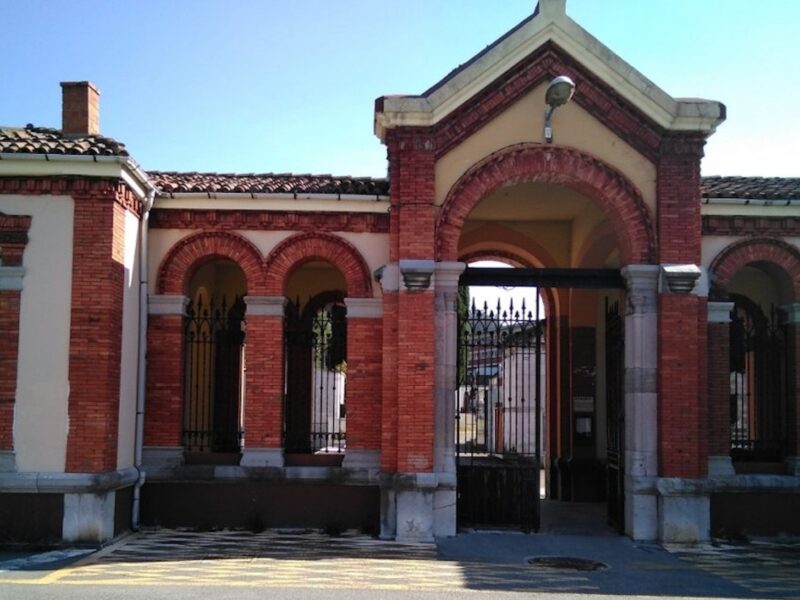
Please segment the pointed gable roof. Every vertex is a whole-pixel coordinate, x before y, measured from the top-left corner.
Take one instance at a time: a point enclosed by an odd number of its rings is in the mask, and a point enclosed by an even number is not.
[[[503,36],[421,95],[383,96],[376,101],[375,134],[383,140],[388,129],[403,126],[431,127],[438,124],[511,71],[528,57],[547,48],[557,48],[626,102],[657,129],[664,131],[682,131],[710,135],[725,118],[725,106],[719,102],[699,99],[677,99],[670,96],[608,48],[569,17],[565,11],[566,0],[540,0],[535,12]],[[581,81],[576,81],[580,92]]]

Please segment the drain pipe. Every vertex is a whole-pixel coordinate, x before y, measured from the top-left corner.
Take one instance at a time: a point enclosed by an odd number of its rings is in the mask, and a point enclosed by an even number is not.
[[[139,241],[139,322],[137,376],[137,385],[135,429],[134,466],[138,472],[137,480],[134,486],[131,519],[131,527],[135,532],[140,528],[140,504],[141,488],[145,481],[145,473],[142,466],[144,413],[145,407],[147,362],[146,364],[148,313],[148,236],[149,217],[154,201],[156,190],[151,186],[147,192],[143,207]]]

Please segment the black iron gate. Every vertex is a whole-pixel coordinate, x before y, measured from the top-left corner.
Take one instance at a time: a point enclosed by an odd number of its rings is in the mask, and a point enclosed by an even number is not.
[[[286,452],[292,454],[341,454],[345,451],[346,433],[346,413],[345,396],[346,374],[346,309],[340,301],[327,301],[329,296],[322,296],[309,302],[301,317],[299,304],[290,305],[287,316],[285,339],[286,349],[286,381],[284,443]]]
[[[624,470],[623,466],[624,452],[624,348],[623,321],[619,311],[619,302],[610,303],[606,299],[605,322],[605,348],[606,402],[607,409],[606,420],[607,444],[607,493],[608,523],[621,532],[624,527]]]
[[[731,314],[730,337],[730,373],[731,457],[738,461],[780,461],[784,458],[787,436],[786,428],[791,376],[793,369],[788,354],[786,328],[776,310],[772,309],[766,316],[759,306],[741,296],[734,296],[735,305]]]
[[[237,298],[230,307],[224,297],[221,301],[213,297],[205,304],[201,295],[189,308],[185,322],[184,411],[183,442],[186,450],[192,452],[240,452],[242,433],[240,416],[245,330],[244,312],[245,306],[242,298]]]
[[[458,477],[457,515],[460,526],[513,526],[528,531],[539,529],[539,499],[541,452],[541,383],[544,323],[540,318],[537,295],[530,301],[534,308],[524,305],[515,308],[512,303],[505,307],[465,307],[466,292],[462,289],[458,326],[458,381],[455,431]]]

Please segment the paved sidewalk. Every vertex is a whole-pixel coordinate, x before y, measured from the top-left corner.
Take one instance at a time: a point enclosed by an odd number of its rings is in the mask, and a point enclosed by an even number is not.
[[[433,544],[399,544],[357,535],[329,536],[313,531],[205,532],[158,530],[137,533],[88,556],[53,554],[63,562],[48,564],[43,554],[0,563],[0,585],[35,586],[190,586],[244,588],[286,588],[436,592],[473,591],[540,592],[709,597],[800,598],[800,545],[767,543],[666,549],[656,545],[638,544],[620,536],[539,535],[475,533],[461,535]],[[602,570],[588,572],[528,564],[530,557],[560,557],[586,559],[602,563]],[[64,559],[78,560],[64,567]]]

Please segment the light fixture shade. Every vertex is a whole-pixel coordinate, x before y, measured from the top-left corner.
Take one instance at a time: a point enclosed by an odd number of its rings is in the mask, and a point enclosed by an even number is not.
[[[566,76],[558,76],[549,83],[546,93],[545,99],[547,105],[554,108],[566,104],[573,96],[575,89],[575,84],[572,79]]]

